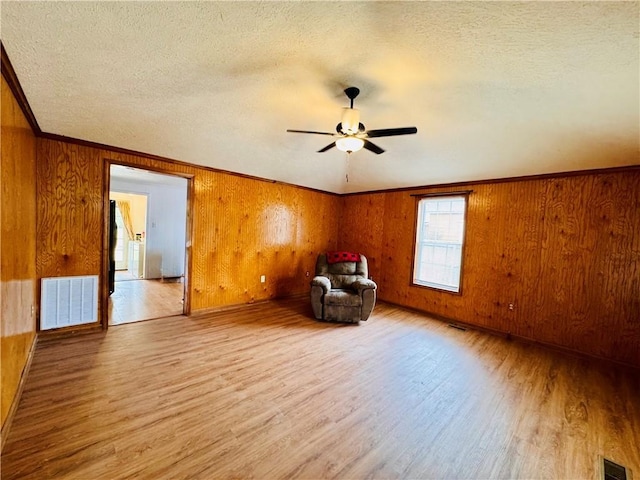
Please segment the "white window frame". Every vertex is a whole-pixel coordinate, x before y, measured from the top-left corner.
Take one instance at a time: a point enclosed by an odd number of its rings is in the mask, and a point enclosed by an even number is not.
[[[417,200],[416,211],[416,220],[415,243],[412,274],[412,285],[430,288],[458,294],[462,294],[462,276],[468,200],[469,192],[457,192],[419,196]],[[446,235],[441,235],[445,238],[433,238],[442,234],[442,229],[429,231],[429,226],[434,222],[429,222],[429,216],[438,212],[429,213],[428,204],[433,208],[445,208],[448,201],[450,210],[441,210],[441,213],[461,213],[461,225],[451,225],[451,215],[447,220]],[[457,212],[452,212],[452,201],[461,201],[463,205]],[[436,260],[436,249],[440,251],[440,259]],[[431,249],[431,260],[427,259],[429,249]],[[434,275],[429,277],[430,272]]]

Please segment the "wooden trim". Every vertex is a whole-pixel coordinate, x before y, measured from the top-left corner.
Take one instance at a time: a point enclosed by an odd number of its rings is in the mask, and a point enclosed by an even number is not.
[[[182,166],[186,166],[192,168],[199,168],[208,171],[236,176],[248,179],[264,182],[288,186],[304,190],[331,195],[340,196],[340,194],[318,189],[293,184],[276,180],[273,180],[255,176],[188,162],[137,151],[119,147],[102,144],[95,142],[44,132],[39,132],[38,136],[46,139],[68,143],[93,148],[100,149],[120,154],[136,156],[148,159],[155,160]],[[131,165],[139,169],[141,165]],[[178,173],[170,173],[175,176]],[[121,165],[127,165],[125,162]]]
[[[110,200],[109,196],[110,188],[110,170],[111,162],[106,158],[103,162],[103,189],[102,193],[103,197],[103,229],[101,254],[102,256],[102,265],[99,280],[100,318],[101,328],[108,331],[109,325],[109,244],[110,240],[109,235],[111,226],[110,209]]]
[[[110,325],[109,328],[112,328],[124,325],[129,325],[133,323],[138,323],[151,321],[158,320],[181,319],[186,319],[188,316],[184,314],[175,314],[171,315],[154,317],[133,320],[131,321],[127,321]]]
[[[461,190],[463,191],[447,192],[438,192],[428,193],[414,194],[410,194],[410,196],[420,198],[418,199],[431,197],[454,196],[467,196],[474,192],[471,190]]]
[[[414,223],[412,253],[412,263],[410,271],[410,282],[408,286],[432,290],[441,293],[446,293],[458,296],[463,295],[463,283],[464,261],[466,240],[468,208],[469,203],[468,199],[473,190],[464,191],[433,193],[422,195],[410,195],[416,199],[414,213]],[[463,230],[463,237],[461,245],[461,258],[459,286],[458,291],[454,291],[427,285],[418,284],[414,282],[414,275],[416,256],[416,243],[417,239],[419,204],[421,200],[426,198],[445,197],[447,196],[461,196],[465,197],[465,204]]]
[[[523,182],[537,180],[552,179],[588,175],[630,172],[635,171],[640,169],[640,164],[636,165],[631,165],[615,167],[609,167],[552,173],[500,178],[495,179],[473,180],[449,183],[426,185],[410,187],[403,187],[356,192],[350,193],[340,194],[341,197],[345,197],[361,195],[405,192],[438,188],[442,188],[461,187],[479,185],[507,183],[514,182]]]
[[[156,166],[143,166],[122,161],[104,158],[103,204],[104,208],[103,217],[104,221],[103,226],[102,270],[101,274],[102,286],[100,290],[102,319],[101,317],[102,328],[106,330],[109,326],[109,299],[108,282],[103,280],[108,278],[108,271],[109,265],[108,252],[110,220],[109,215],[110,171],[112,165],[126,166],[157,173],[185,178],[187,182],[186,216],[185,235],[185,267],[183,287],[183,315],[189,316],[191,312],[191,299],[190,290],[192,270],[192,262],[191,247],[194,234],[193,216],[194,188],[194,175]]]
[[[103,328],[99,322],[96,323],[59,328],[57,329],[47,330],[39,332],[38,345],[45,345],[49,342],[54,342],[64,338],[75,337],[79,335],[88,335],[103,332]]]
[[[1,64],[2,75],[5,79],[9,87],[35,135],[38,136],[42,134],[42,132],[38,124],[35,116],[31,108],[7,53],[1,41],[0,42]]]
[[[254,306],[268,303],[277,299],[263,299],[248,303],[240,303],[213,307],[201,309],[192,312],[192,317],[198,317],[223,312],[239,310],[247,307]]]
[[[166,168],[154,166],[148,166],[116,159],[104,158],[105,163],[109,163],[109,167],[106,172],[110,175],[110,166],[113,165],[128,167],[139,170],[148,171],[160,174],[182,177],[188,180],[193,178],[196,175],[173,170],[170,168]],[[186,163],[186,162],[171,161],[158,158],[157,161],[169,163],[173,165],[188,165],[193,168],[193,167],[200,168],[199,166]]]
[[[461,247],[460,272],[458,295],[462,295],[464,288],[464,270],[465,272],[464,264],[466,244],[467,224],[469,204],[469,196],[474,190],[470,190],[465,196],[465,208],[464,212],[463,235]]]
[[[38,332],[40,342],[46,339],[74,335],[80,333],[93,332],[102,330],[101,321],[96,321],[96,322],[84,324],[67,326],[48,330],[42,330]]]
[[[632,364],[619,361],[606,357],[590,354],[558,345],[529,338],[524,336],[514,335],[510,332],[506,332],[491,328],[473,324],[444,316],[425,310],[400,304],[379,298],[379,302],[410,311],[416,312],[446,323],[485,333],[520,342],[525,344],[539,346],[554,351],[580,358],[587,359],[594,359],[616,365],[636,371],[640,372],[640,368]]]
[[[192,268],[193,264],[192,245],[193,239],[195,235],[193,217],[194,219],[193,210],[195,195],[194,177],[187,178],[186,220],[185,231],[186,235],[185,242],[185,266],[183,288],[183,314],[189,316],[191,313],[191,301],[190,288],[192,284]]]
[[[440,293],[448,294],[458,296],[462,296],[462,281],[460,286],[459,291],[448,290],[443,288],[440,288],[433,286],[418,284],[413,282],[413,275],[411,279],[410,287],[415,288],[419,288],[429,290]],[[461,281],[462,279],[462,271],[461,273]]]
[[[409,274],[409,285],[413,287],[413,281],[415,268],[416,256],[417,236],[419,208],[419,198],[414,203],[414,213],[412,245],[412,257],[411,268]]]
[[[19,383],[14,397],[6,418],[0,432],[0,454],[6,442],[6,439],[9,433],[12,422],[18,407],[32,362],[38,341],[38,333],[35,333],[27,358],[27,360],[22,371]]]
[[[467,186],[539,180],[607,173],[616,173],[639,170],[640,164],[616,167],[610,167],[552,173],[490,179],[466,181],[418,186],[371,190],[351,193],[336,193],[328,191],[250,175],[183,161],[161,156],[108,145],[56,134],[49,133],[38,130],[36,136],[46,139],[100,149],[126,155],[132,155],[182,166],[186,166],[239,177],[264,182],[288,186],[314,192],[335,196],[342,198],[351,196],[383,193],[406,192],[429,189],[440,188],[463,187]],[[118,164],[140,168],[140,164],[131,164],[123,162]],[[474,190],[466,190],[462,191],[472,193]],[[420,194],[412,194],[412,196],[420,196]],[[170,173],[175,176],[179,173]],[[450,193],[441,193],[445,195]]]
[[[242,303],[212,307],[211,308],[199,309],[193,312],[191,316],[196,317],[204,316],[217,313],[231,311],[240,310],[245,308],[277,301],[300,298],[309,296],[309,292],[305,292],[303,293],[298,293],[272,298],[258,300],[248,303]]]

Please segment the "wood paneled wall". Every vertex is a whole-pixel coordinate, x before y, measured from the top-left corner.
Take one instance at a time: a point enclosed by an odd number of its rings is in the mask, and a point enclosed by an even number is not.
[[[1,358],[0,381],[1,388],[0,413],[3,431],[35,338],[36,324],[32,309],[36,304],[36,258],[35,235],[36,226],[35,183],[36,161],[36,138],[3,76],[1,90],[1,167],[0,171],[1,183],[0,208],[1,226],[0,249],[0,288]]]
[[[189,165],[125,154],[44,138],[38,138],[38,182],[37,277],[99,274],[101,270],[103,215],[103,169],[107,160],[140,167],[191,175],[193,179],[192,279],[189,285],[192,311],[203,310],[308,292],[310,279],[305,272],[313,273],[317,253],[337,247],[339,197],[302,188],[224,173]],[[260,283],[260,275],[266,275],[266,283]]]
[[[349,195],[341,199],[340,249],[357,250],[368,256],[372,265],[371,272],[379,287],[379,297],[390,302],[422,310],[462,322],[547,344],[640,367],[640,169],[623,171],[506,182],[469,184],[473,191],[469,198],[461,296],[411,285],[416,199],[410,194],[456,191],[459,187]]]

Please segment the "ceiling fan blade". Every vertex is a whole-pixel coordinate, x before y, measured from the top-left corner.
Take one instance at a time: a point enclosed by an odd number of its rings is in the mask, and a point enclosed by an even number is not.
[[[313,131],[299,130],[287,129],[287,132],[296,133],[314,134],[325,135],[333,136],[336,134],[332,133],[324,132]]]
[[[379,154],[383,153],[385,150],[369,141],[365,139],[364,138],[364,143],[363,148],[364,148],[374,153]]]
[[[326,146],[319,150],[318,151],[317,153],[322,153],[327,151],[336,146],[335,142],[332,143]]]
[[[384,129],[370,130],[366,132],[368,137],[372,138],[379,137],[383,137],[413,134],[417,133],[417,127],[404,127],[402,128],[396,128]]]

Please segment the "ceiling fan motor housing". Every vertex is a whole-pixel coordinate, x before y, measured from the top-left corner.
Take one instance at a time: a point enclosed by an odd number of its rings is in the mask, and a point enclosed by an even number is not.
[[[352,108],[343,108],[342,118],[341,125],[341,133],[348,135],[354,135],[360,132],[360,114],[359,110]]]

